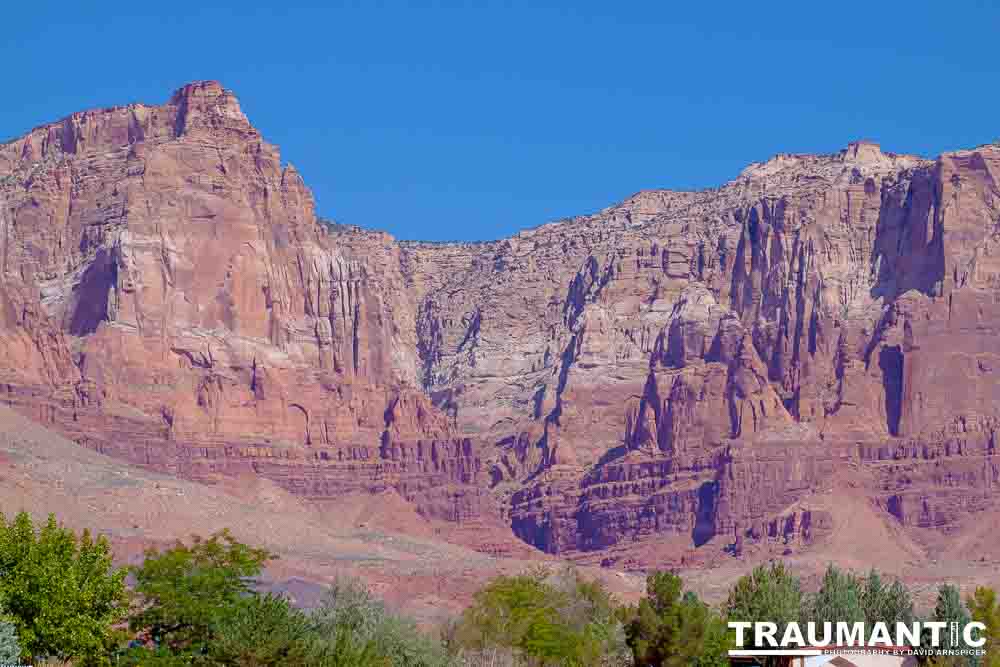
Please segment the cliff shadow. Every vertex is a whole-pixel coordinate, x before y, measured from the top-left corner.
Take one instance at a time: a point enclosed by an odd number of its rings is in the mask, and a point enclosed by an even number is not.
[[[698,490],[698,503],[692,537],[695,547],[700,547],[712,539],[715,535],[715,518],[717,483],[713,481],[701,484]]]
[[[111,291],[117,284],[117,264],[111,252],[106,249],[101,249],[85,271],[73,291],[73,300],[74,306],[68,328],[72,336],[84,336],[95,332],[101,322],[111,319],[109,313],[109,303]]]
[[[944,214],[941,204],[937,168],[925,168],[916,171],[903,199],[893,196],[884,196],[876,225],[876,235],[871,252],[870,264],[873,280],[870,292],[871,298],[891,301],[910,290],[916,290],[929,296],[941,296],[943,289],[946,269],[944,235]]]
[[[888,432],[893,436],[900,436],[899,430],[903,400],[903,374],[904,358],[899,346],[890,346],[882,349],[879,354],[879,365],[883,375],[883,384],[885,396],[885,408]]]

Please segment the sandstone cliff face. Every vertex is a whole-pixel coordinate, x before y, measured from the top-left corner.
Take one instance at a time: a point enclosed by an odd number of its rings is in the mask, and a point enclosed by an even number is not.
[[[549,552],[592,550],[658,533],[690,535],[693,545],[714,539],[732,545],[773,534],[785,508],[816,491],[841,470],[861,465],[878,480],[868,492],[901,522],[934,506],[985,507],[997,476],[992,447],[994,350],[990,255],[997,236],[996,145],[944,156],[935,162],[887,153],[863,141],[831,156],[784,155],[750,167],[720,190],[699,193],[645,192],[596,215],[548,225],[506,241],[478,246],[406,245],[415,275],[444,277],[433,293],[450,295],[444,303],[425,296],[419,311],[428,319],[423,384],[460,424],[499,445],[492,477],[499,488],[514,484],[509,506],[514,531]],[[886,446],[899,465],[885,466]],[[963,445],[943,445],[958,432]]]
[[[830,527],[823,514],[801,509],[802,500],[848,470],[890,522],[947,531],[963,513],[987,507],[999,478],[995,454],[1000,308],[997,304],[1000,146],[986,146],[930,160],[886,153],[864,141],[831,156],[783,155],[752,165],[720,189],[698,192],[646,191],[593,215],[551,223],[500,241],[472,244],[400,243],[384,233],[320,225],[304,181],[251,126],[233,95],[211,81],[184,86],[163,106],[136,105],[76,114],[0,147],[0,331],[0,376],[6,401],[95,449],[204,481],[250,469],[310,498],[334,499],[346,490],[395,488],[428,516],[458,520],[505,520],[522,539],[552,553],[592,552],[662,533],[739,551],[748,540],[784,539],[805,544]]]
[[[162,107],[139,105],[75,114],[59,123],[42,127],[0,149],[0,173],[4,173],[2,325],[6,333],[1,360],[10,402],[32,412],[45,403],[44,416],[92,448],[203,480],[250,468],[308,496],[331,497],[350,489],[397,487],[429,513],[453,519],[479,513],[486,495],[478,481],[482,464],[469,439],[461,438],[414,384],[417,369],[410,302],[396,298],[392,239],[372,239],[387,247],[385,259],[368,252],[357,256],[333,243],[315,217],[312,196],[299,176],[248,122],[234,96],[212,81],[184,86]]]

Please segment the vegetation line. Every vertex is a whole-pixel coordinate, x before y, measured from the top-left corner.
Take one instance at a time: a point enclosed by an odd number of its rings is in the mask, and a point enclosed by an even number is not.
[[[875,569],[863,576],[829,566],[818,593],[805,595],[798,580],[781,562],[758,567],[735,584],[720,609],[705,604],[672,572],[654,572],[648,576],[646,596],[637,605],[621,606],[601,584],[587,579],[571,568],[555,573],[543,568],[491,580],[462,614],[431,633],[420,629],[413,621],[392,612],[358,581],[340,580],[330,586],[317,609],[302,612],[283,597],[259,593],[254,584],[273,554],[238,542],[227,530],[161,551],[148,550],[141,566],[115,569],[108,541],[84,531],[79,537],[52,517],[38,529],[24,511],[9,523],[0,513],[0,664],[108,666],[156,665],[347,667],[715,667],[728,665],[728,650],[734,648],[727,621],[818,622],[911,623],[917,619],[910,593],[900,581],[887,582]],[[986,625],[986,656],[937,658],[924,663],[941,667],[1000,667],[1000,604],[993,589],[979,588],[964,604],[955,586],[941,585],[931,619],[964,624],[973,619]]]

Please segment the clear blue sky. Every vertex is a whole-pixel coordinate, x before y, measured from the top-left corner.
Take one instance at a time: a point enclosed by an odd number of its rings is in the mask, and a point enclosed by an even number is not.
[[[644,188],[702,188],[728,181],[746,164],[778,152],[832,152],[859,136],[879,140],[885,150],[931,155],[1000,138],[1000,60],[997,56],[1000,11],[987,2],[669,2],[513,2],[509,3],[335,2],[80,2],[5,2],[0,50],[4,99],[0,106],[0,137],[10,137],[80,109],[139,101],[162,104],[173,90],[192,79],[217,79],[236,92],[252,122],[297,166],[317,196],[319,212],[342,222],[386,229],[402,239],[493,239],[561,217],[593,212]]]

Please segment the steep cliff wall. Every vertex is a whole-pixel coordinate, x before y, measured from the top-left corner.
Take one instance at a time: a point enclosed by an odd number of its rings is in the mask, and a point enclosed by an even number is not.
[[[543,549],[559,552],[597,549],[658,533],[689,535],[693,544],[761,538],[786,508],[858,462],[880,481],[865,491],[898,520],[904,506],[983,507],[996,476],[991,446],[943,447],[955,431],[983,443],[993,436],[982,420],[995,421],[993,270],[989,268],[997,235],[996,145],[943,156],[937,161],[883,153],[875,144],[859,142],[831,156],[783,155],[750,167],[722,189],[699,193],[645,192],[596,215],[548,225],[503,242],[478,246],[406,246],[418,273],[445,277],[435,292],[450,294],[443,302],[427,296],[419,310],[431,316],[423,383],[459,423],[499,445],[492,477],[500,489],[513,484],[509,505],[514,532]],[[908,451],[906,464],[890,468],[855,451],[891,447],[904,440],[933,448],[935,453]],[[965,510],[948,512],[950,523]]]
[[[388,248],[386,258],[366,250],[353,254],[333,242],[315,216],[312,196],[295,170],[250,125],[233,94],[211,81],[182,87],[165,106],[135,105],[76,114],[0,147],[0,174],[4,172],[2,322],[6,335],[0,358],[8,402],[59,427],[82,443],[101,451],[211,482],[219,475],[252,469],[308,496],[332,497],[349,490],[395,487],[431,515],[458,519],[490,511],[480,457],[471,441],[459,435],[416,386],[416,340],[409,300],[400,297],[399,252],[389,237],[376,235],[370,242]]]
[[[699,192],[646,191],[593,215],[558,221],[497,241],[473,244],[402,243],[381,232],[323,226],[301,177],[249,123],[233,94],[212,81],[186,85],[162,106],[135,105],[78,113],[0,147],[0,376],[4,401],[101,451],[204,481],[253,470],[304,496],[331,500],[346,491],[396,489],[429,516],[461,521],[505,521],[521,539],[553,553],[588,552],[665,534],[738,552],[749,542],[779,538],[805,544],[830,528],[824,514],[801,508],[802,501],[846,475],[890,523],[949,531],[964,514],[990,506],[997,481],[996,443],[1000,308],[997,304],[1000,146],[987,146],[928,159],[886,153],[862,141],[832,155],[781,155],[751,166],[721,188]]]

